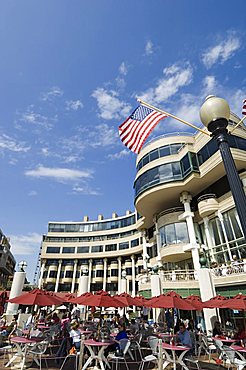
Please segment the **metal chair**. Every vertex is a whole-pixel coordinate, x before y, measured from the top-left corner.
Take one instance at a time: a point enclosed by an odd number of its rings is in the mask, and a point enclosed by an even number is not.
[[[114,362],[115,362],[116,366],[116,370],[118,370],[118,366],[119,362],[124,362],[127,369],[128,370],[129,370],[129,368],[126,359],[126,355],[130,347],[131,341],[126,338],[127,339],[123,339],[119,340],[119,346],[120,352],[119,356],[115,355],[113,355],[109,356],[109,359]]]
[[[232,349],[229,347],[224,345],[221,350],[223,361],[224,359],[225,363],[229,365],[229,369],[236,367],[237,370],[242,370],[245,368],[246,364],[246,360],[242,360],[237,358],[236,356],[236,352]]]
[[[141,364],[140,362],[139,370],[143,370],[145,362],[146,363],[148,363],[153,362],[157,364],[158,364],[158,346],[159,340],[157,337],[151,336],[147,338],[147,339],[149,346],[152,352],[153,353],[144,357],[142,355],[140,345],[139,348],[140,349],[139,351],[141,358]]]
[[[44,340],[44,341],[37,343],[36,343],[28,350],[28,354],[31,354],[33,357],[33,359],[40,368],[40,370],[42,369],[42,357],[45,353],[47,350],[49,343],[49,342]],[[45,361],[47,369],[48,369],[47,359],[44,356],[43,358]]]
[[[210,342],[208,338],[208,337],[204,335],[201,338],[200,347],[199,345],[198,352],[198,359],[200,358],[202,350],[203,352],[209,356],[209,363],[211,359],[211,354],[218,349],[216,347],[211,340]]]

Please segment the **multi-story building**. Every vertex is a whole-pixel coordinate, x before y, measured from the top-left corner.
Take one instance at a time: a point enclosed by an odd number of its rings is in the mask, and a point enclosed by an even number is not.
[[[88,290],[106,289],[112,293],[119,291],[122,270],[127,271],[128,291],[133,294],[140,292],[146,295],[151,294],[149,266],[158,266],[162,292],[173,289],[183,295],[199,293],[199,282],[196,272],[200,267],[199,258],[205,255],[212,269],[212,275],[217,293],[231,295],[240,291],[246,293],[246,246],[238,216],[235,208],[219,150],[215,141],[200,132],[193,135],[185,133],[172,134],[156,138],[145,145],[138,156],[136,164],[137,171],[134,184],[136,213],[128,213],[124,216],[119,217],[114,213],[111,219],[104,220],[100,215],[97,221],[89,221],[87,217],[81,222],[49,222],[48,233],[43,238],[41,253],[40,284],[51,290],[60,291],[77,291],[81,267],[85,265],[89,273]],[[231,149],[242,183],[246,187],[246,128],[238,127],[229,138]],[[231,128],[239,119],[231,113],[230,124]]]
[[[13,276],[15,269],[16,262],[11,252],[11,247],[10,243],[8,239],[3,233],[0,229],[0,281],[1,289],[3,289],[7,288],[7,283],[9,278],[13,277]]]

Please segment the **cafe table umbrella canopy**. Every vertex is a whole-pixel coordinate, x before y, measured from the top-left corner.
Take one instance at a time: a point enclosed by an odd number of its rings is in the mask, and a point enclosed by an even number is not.
[[[90,292],[86,292],[84,293],[79,296],[75,298],[71,298],[69,301],[70,303],[74,303],[82,305],[87,305],[85,304],[84,304],[84,300],[89,297],[93,296],[94,295]]]
[[[173,291],[169,292],[153,298],[149,300],[150,301],[145,304],[146,307],[157,308],[174,308],[182,310],[196,310],[196,309],[192,304],[188,302],[180,296],[180,295]]]
[[[80,304],[82,304],[87,306],[102,307],[125,307],[127,306],[115,298],[110,296],[107,292],[103,291],[99,291],[89,296],[84,298],[82,302],[82,299]]]
[[[186,299],[184,300],[192,304],[196,309],[196,310],[200,310],[199,311],[203,309],[203,304],[201,300],[200,296],[195,295],[191,295],[189,296],[183,299]]]
[[[223,303],[220,308],[225,308],[242,311],[246,310],[246,295],[240,293],[235,296],[229,299],[224,300]]]
[[[123,306],[138,306],[142,307],[143,305],[143,300],[137,297],[132,297],[130,294],[126,293],[122,293],[118,295],[116,295],[113,297],[117,299],[117,300],[123,303]]]
[[[32,306],[30,305],[44,306],[61,305],[63,302],[63,300],[57,296],[56,295],[56,294],[52,292],[48,292],[40,289],[34,289],[34,290],[21,294],[21,295],[14,298],[8,300],[8,302],[18,304]]]
[[[208,300],[203,302],[203,307],[206,308],[221,308],[221,307],[227,300],[227,298],[223,296],[219,295],[217,295]]]

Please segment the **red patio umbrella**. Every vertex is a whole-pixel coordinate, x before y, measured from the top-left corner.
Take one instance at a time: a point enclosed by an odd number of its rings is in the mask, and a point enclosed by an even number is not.
[[[75,298],[71,298],[69,302],[72,303],[76,303],[82,305],[84,305],[84,300],[89,297],[93,296],[93,294],[89,292],[86,292],[84,293],[79,296]]]
[[[99,291],[89,296],[84,298],[83,302],[79,303],[87,306],[102,307],[123,307],[127,306],[115,298],[110,296],[107,292],[103,291]]]
[[[56,295],[56,294],[52,292],[48,292],[40,289],[34,289],[34,290],[24,293],[17,297],[8,300],[8,302],[13,303],[25,305],[50,306],[53,305],[60,305],[63,301],[62,299],[57,296]]]
[[[180,295],[173,291],[171,291],[167,293],[154,298],[150,299],[150,301],[145,304],[146,307],[159,308],[175,308],[183,310],[196,310],[196,309],[192,304],[188,302],[180,296]]]
[[[221,306],[227,299],[226,297],[219,295],[218,295],[214,297],[209,300],[208,300],[204,302],[203,303],[203,307],[206,308],[220,308]]]
[[[197,310],[202,310],[203,308],[203,304],[201,300],[200,296],[195,295],[191,295],[185,298],[184,299],[188,302],[192,304],[196,309]]]
[[[238,311],[246,310],[246,296],[240,293],[235,296],[229,299],[224,300],[220,308],[227,308],[235,310],[240,310]]]
[[[113,297],[117,299],[117,300],[121,302],[126,306],[138,306],[142,307],[143,305],[143,300],[138,297],[133,297],[129,294],[125,293],[120,293],[122,294],[116,295]]]

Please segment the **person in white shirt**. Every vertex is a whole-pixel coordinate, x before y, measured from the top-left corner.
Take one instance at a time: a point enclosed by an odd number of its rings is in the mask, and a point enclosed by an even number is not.
[[[80,349],[81,333],[78,328],[79,328],[79,323],[75,322],[72,324],[71,325],[71,329],[69,333],[69,335],[72,339],[73,340],[73,344],[78,352]]]
[[[77,306],[76,304],[75,304],[71,312],[71,318],[72,320],[76,320],[79,321],[80,317],[80,310]]]

